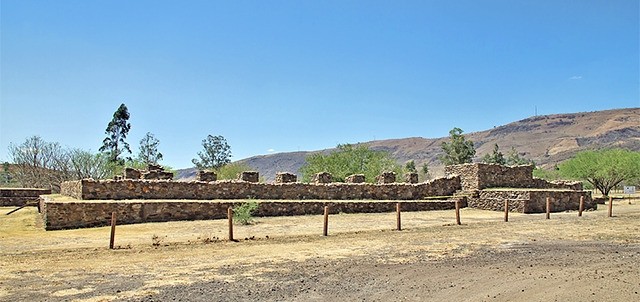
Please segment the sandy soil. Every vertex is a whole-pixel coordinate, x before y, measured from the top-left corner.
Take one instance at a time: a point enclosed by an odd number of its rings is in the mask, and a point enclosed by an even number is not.
[[[614,218],[606,218],[606,206],[578,217],[575,212],[555,213],[547,221],[543,214],[526,215],[511,213],[509,223],[504,223],[502,213],[462,209],[462,226],[454,225],[454,211],[403,213],[403,231],[395,231],[395,213],[377,214],[331,215],[329,237],[322,237],[322,216],[260,218],[254,226],[236,226],[235,233],[240,242],[226,242],[226,220],[119,225],[116,232],[116,250],[108,250],[109,228],[44,232],[40,227],[35,209],[24,209],[6,217],[11,208],[0,208],[0,301],[324,301],[328,300],[355,301],[637,301],[640,297],[640,200],[625,200],[614,203]]]

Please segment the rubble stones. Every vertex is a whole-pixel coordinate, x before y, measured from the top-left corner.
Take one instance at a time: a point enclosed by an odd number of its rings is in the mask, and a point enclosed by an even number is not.
[[[124,179],[140,179],[141,177],[141,171],[130,167],[126,167],[124,170]]]

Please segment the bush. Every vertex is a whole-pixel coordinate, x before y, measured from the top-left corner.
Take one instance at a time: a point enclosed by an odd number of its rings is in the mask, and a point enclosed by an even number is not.
[[[233,209],[233,218],[235,222],[244,225],[248,225],[254,223],[254,219],[253,214],[258,208],[258,203],[254,201],[249,201],[251,202],[246,202],[237,207]]]

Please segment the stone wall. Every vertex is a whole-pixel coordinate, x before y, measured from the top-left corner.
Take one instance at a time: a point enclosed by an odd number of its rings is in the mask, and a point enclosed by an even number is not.
[[[242,171],[238,176],[238,180],[255,183],[259,182],[259,172],[255,171]]]
[[[50,189],[20,188],[0,188],[0,206],[23,206],[29,203],[30,204],[36,205],[40,195],[52,194]]]
[[[353,183],[338,183],[320,184],[298,183],[283,183],[279,184],[236,181],[198,182],[200,181],[183,182],[156,180],[96,180],[88,179],[64,182],[61,186],[61,194],[73,197],[77,199],[91,200],[110,199],[118,200],[129,199],[191,199],[202,200],[225,199],[284,199],[301,200],[306,199],[339,200],[369,199],[378,200],[417,200],[432,196],[450,196],[460,188],[460,179],[457,177],[436,179],[429,182],[416,184],[399,183],[387,184]]]
[[[480,190],[488,188],[526,188],[557,189],[582,190],[582,183],[573,181],[555,181],[551,182],[541,179],[533,178],[533,165],[509,166],[504,166],[495,164],[471,163],[470,164],[454,165],[445,167],[445,175],[449,177],[454,176],[460,176],[463,191],[469,191]]]
[[[591,199],[591,192],[587,191],[561,190],[546,190],[534,189],[530,190],[524,189],[515,189],[511,190],[487,190],[477,191],[469,198],[468,203],[469,207],[497,211],[504,211],[504,201],[509,199],[509,205],[510,211],[524,213],[542,213],[546,212],[546,197],[550,198],[552,212],[558,212],[572,210],[578,210],[579,206],[580,196],[584,197],[585,205],[584,210],[596,209],[598,205]]]
[[[80,201],[75,202],[63,201],[51,201],[45,196],[43,200],[43,209],[42,214],[46,230],[53,230],[103,226],[108,225],[112,212],[116,212],[118,224],[129,224],[151,222],[216,219],[226,218],[228,207],[235,207],[243,202],[239,201],[220,202],[216,201]],[[305,215],[309,214],[318,215],[323,213],[324,206],[329,206],[331,213],[378,213],[395,211],[396,201],[378,201],[374,202],[356,201],[298,201],[276,202],[270,201],[268,202],[259,202],[257,211],[254,215],[259,217],[272,216]],[[455,208],[455,199],[445,201],[412,201],[402,202],[402,211],[448,210]],[[466,207],[466,199],[460,199],[462,202],[461,206]]]
[[[364,183],[365,181],[365,175],[363,174],[354,174],[346,177],[345,180],[346,183]]]
[[[394,172],[383,172],[382,174],[376,177],[376,182],[379,184],[386,184],[395,183],[396,181],[396,173]]]
[[[275,179],[275,183],[293,183],[297,182],[297,175],[287,172],[279,172],[278,174],[277,172]]]

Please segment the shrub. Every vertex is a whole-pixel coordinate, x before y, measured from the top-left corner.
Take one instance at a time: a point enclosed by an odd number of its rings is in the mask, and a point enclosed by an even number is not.
[[[258,207],[258,203],[254,201],[250,201],[244,203],[237,207],[233,209],[233,217],[235,222],[244,225],[248,225],[254,223],[254,219],[253,214]]]

